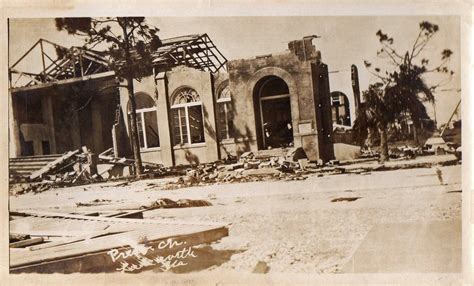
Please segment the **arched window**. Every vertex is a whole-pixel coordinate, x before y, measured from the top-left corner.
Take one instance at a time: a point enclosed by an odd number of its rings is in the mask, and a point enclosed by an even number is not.
[[[341,125],[350,126],[351,124],[350,111],[348,98],[347,97],[344,93],[336,91],[331,93],[331,104],[332,118],[333,124],[337,124]]]
[[[136,111],[137,119],[138,134],[140,146],[141,149],[147,149],[156,148],[160,146],[159,139],[157,117],[155,101],[153,99],[150,95],[144,92],[139,92],[135,94]],[[131,121],[131,106],[130,101],[128,104],[129,124],[131,124],[130,119]]]
[[[228,84],[218,92],[217,107],[217,124],[218,136],[220,140],[233,138],[233,131],[234,129],[233,124],[233,120],[231,100],[231,95],[230,90]]]
[[[204,124],[201,100],[199,94],[192,88],[185,87],[178,90],[174,95],[172,103],[171,110],[173,129],[173,141],[174,145],[192,144],[205,142],[204,135]]]

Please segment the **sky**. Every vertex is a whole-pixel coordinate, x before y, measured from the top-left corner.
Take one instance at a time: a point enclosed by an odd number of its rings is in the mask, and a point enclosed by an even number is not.
[[[383,70],[392,68],[388,60],[377,59],[376,51],[381,48],[375,33],[380,29],[393,38],[395,48],[402,53],[411,47],[417,36],[420,21],[426,20],[439,25],[440,30],[426,47],[423,57],[428,58],[433,65],[441,60],[440,54],[443,49],[449,49],[454,52],[449,66],[455,73],[451,82],[436,93],[436,113],[438,125],[446,122],[460,99],[460,58],[460,37],[459,18],[455,16],[347,16],[300,16],[296,17],[171,17],[147,18],[148,23],[160,29],[159,35],[161,39],[189,34],[207,33],[227,59],[251,58],[260,55],[286,53],[288,42],[310,35],[317,35],[321,37],[312,41],[321,52],[323,61],[328,64],[330,72],[348,73],[351,65],[356,64],[359,70],[361,90],[366,89],[368,85],[377,79],[364,68],[363,61],[367,60]],[[9,61],[11,65],[25,53],[40,37],[67,47],[74,45],[79,46],[83,44],[83,39],[56,30],[53,19],[44,18],[42,19],[10,19],[9,28]],[[33,55],[23,62],[23,66],[17,66],[19,70],[32,71],[41,67],[38,50],[37,56]],[[428,83],[437,83],[440,79],[432,76],[425,78]],[[433,117],[433,109],[428,105],[428,112]]]

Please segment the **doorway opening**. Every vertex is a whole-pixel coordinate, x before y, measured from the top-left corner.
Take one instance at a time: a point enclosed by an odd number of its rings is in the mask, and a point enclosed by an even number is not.
[[[268,76],[261,79],[256,85],[254,89],[254,100],[256,120],[257,139],[259,149],[265,149],[282,148],[292,146],[294,141],[293,132],[290,96],[288,86],[281,78],[274,76]]]

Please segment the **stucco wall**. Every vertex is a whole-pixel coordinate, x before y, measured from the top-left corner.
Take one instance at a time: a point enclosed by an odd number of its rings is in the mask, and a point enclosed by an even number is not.
[[[312,160],[318,159],[317,147],[315,113],[310,62],[308,61],[300,61],[293,53],[287,53],[260,58],[235,60],[228,63],[230,87],[232,91],[235,113],[234,125],[238,131],[238,138],[235,139],[242,144],[236,147],[237,152],[247,151],[245,149],[257,150],[257,132],[261,132],[256,125],[256,121],[254,109],[254,89],[259,80],[267,76],[273,75],[283,79],[288,86],[290,94],[291,110],[293,121],[293,127],[294,143],[297,147],[302,146]],[[300,130],[300,123],[306,126],[305,130]]]
[[[213,90],[214,88],[213,79],[210,73],[186,67],[177,67],[170,71],[141,79],[141,82],[134,81],[134,92],[145,92],[152,96],[155,101],[156,105],[160,143],[160,149],[142,151],[142,160],[148,162],[161,163],[167,166],[174,165],[187,165],[197,163],[213,162],[219,159],[216,135]],[[184,87],[189,87],[194,89],[199,94],[202,104],[205,142],[191,145],[186,144],[182,146],[173,146],[172,141],[172,130],[170,114],[170,108],[173,104],[173,97],[177,91]],[[120,95],[122,108],[125,115],[127,114],[128,97],[127,90],[121,89]],[[127,125],[127,131],[129,134],[129,128]]]

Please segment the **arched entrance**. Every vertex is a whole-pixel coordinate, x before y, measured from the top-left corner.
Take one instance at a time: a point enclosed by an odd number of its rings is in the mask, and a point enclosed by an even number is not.
[[[290,95],[288,87],[284,80],[276,76],[266,76],[259,80],[255,86],[254,91],[254,101],[257,136],[258,145],[259,149],[266,149],[279,148],[293,146],[293,132]]]
[[[348,97],[344,93],[337,91],[331,93],[331,109],[333,125],[334,124],[349,126],[351,125],[350,109]]]

